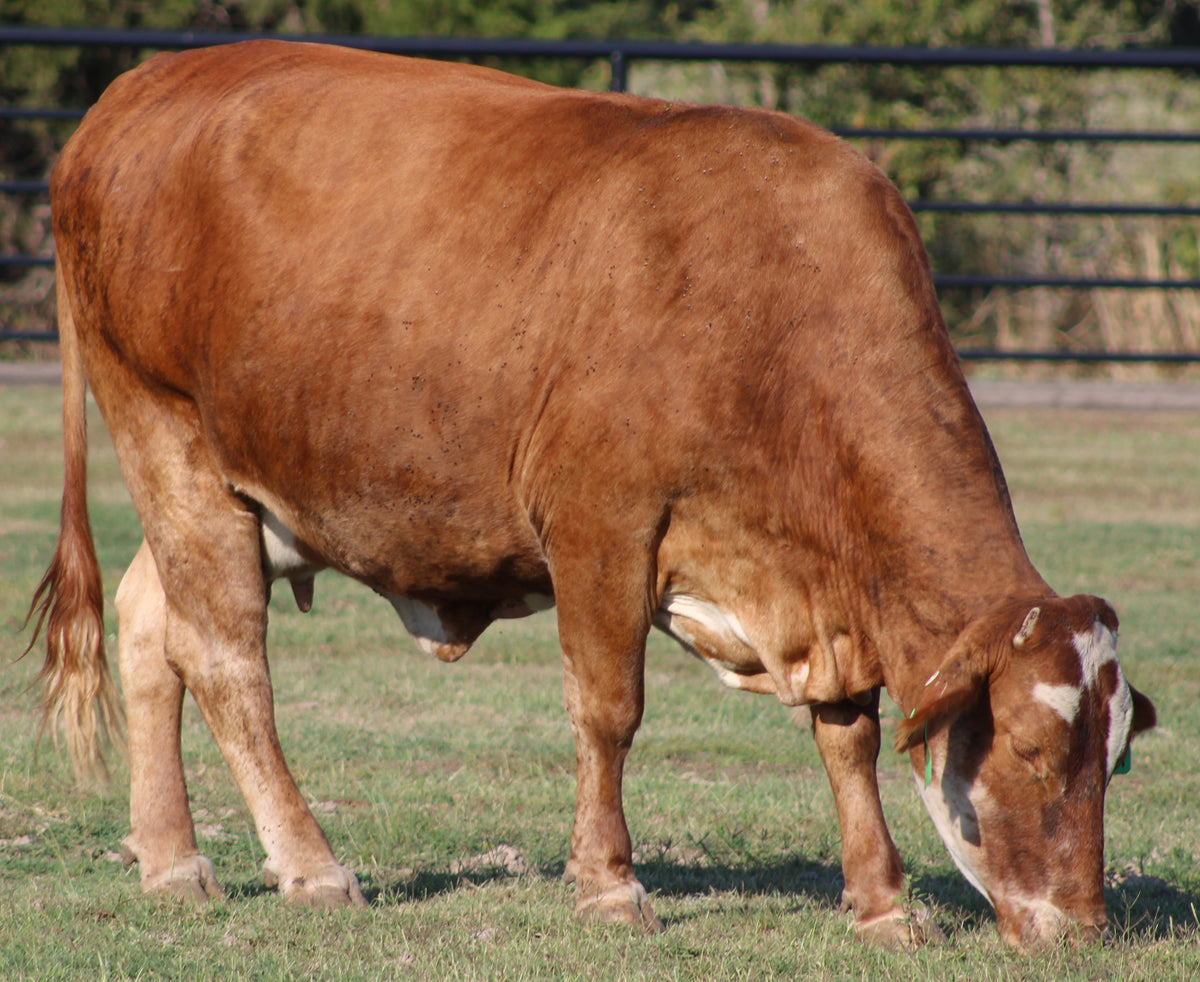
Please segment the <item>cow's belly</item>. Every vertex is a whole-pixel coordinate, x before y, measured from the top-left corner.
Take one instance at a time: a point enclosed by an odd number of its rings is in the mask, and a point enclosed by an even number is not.
[[[525,559],[531,575],[487,576],[485,571],[498,567],[508,570],[521,566],[506,556],[500,561],[483,554],[472,568],[447,569],[452,564],[447,556],[429,555],[430,578],[424,582],[407,571],[400,575],[389,569],[380,557],[387,555],[387,535],[381,535],[376,549],[368,554],[361,544],[338,543],[342,556],[349,552],[359,557],[357,561],[340,562],[297,533],[271,509],[263,505],[260,522],[263,574],[268,584],[282,578],[290,581],[302,610],[311,605],[313,576],[322,569],[334,568],[364,582],[391,603],[405,627],[421,649],[449,662],[462,656],[482,631],[494,620],[523,617],[553,607],[554,602],[545,570],[535,559]],[[444,582],[450,573],[457,576],[464,585],[456,592],[430,584]],[[417,598],[399,587],[410,583]]]
[[[711,666],[721,681],[729,687],[767,693],[777,691],[758,658],[737,616],[707,601],[684,595],[667,593],[655,618],[655,624]],[[499,600],[472,602],[465,597],[448,604],[406,596],[375,584],[370,584],[391,603],[407,631],[421,649],[449,662],[462,656],[485,625],[465,624],[451,612],[466,603],[478,622],[526,616],[554,607],[553,594],[532,590]],[[301,540],[275,512],[263,506],[260,522],[264,577],[268,583],[284,578],[290,581],[300,601],[301,593],[317,572],[333,564],[321,559],[316,549]]]
[[[788,658],[777,652],[758,652],[737,614],[710,601],[685,594],[668,592],[662,599],[653,623],[708,665],[724,685],[736,689],[775,696],[788,705],[833,701],[855,695],[844,691],[840,671],[812,673],[811,654]],[[527,616],[554,607],[553,591],[547,576],[530,579],[510,576],[503,581],[481,580],[455,594],[416,588],[417,597],[396,588],[396,577],[370,577],[343,569],[373,588],[390,602],[407,631],[422,650],[448,662],[462,657],[486,627],[495,620]],[[263,567],[265,580],[289,579],[302,610],[312,603],[312,578],[317,571],[338,564],[322,557],[319,550],[300,538],[275,512],[264,506],[261,519]],[[820,659],[832,668],[837,659]],[[430,556],[430,565],[439,565],[437,556]]]

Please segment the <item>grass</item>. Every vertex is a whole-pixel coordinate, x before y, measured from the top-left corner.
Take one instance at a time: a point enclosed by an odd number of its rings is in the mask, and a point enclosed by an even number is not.
[[[573,752],[562,703],[552,616],[494,626],[464,661],[447,667],[417,652],[383,600],[332,575],[318,578],[314,612],[300,615],[283,588],[271,608],[272,665],[281,737],[296,775],[341,858],[357,869],[370,908],[327,913],[287,909],[258,879],[262,856],[249,815],[190,701],[182,740],[201,847],[214,860],[229,897],[202,910],[145,900],[115,853],[128,824],[124,765],[107,791],[77,791],[62,756],[46,743],[36,755],[35,654],[0,674],[0,978],[11,979],[590,979],[829,979],[1194,979],[1200,938],[1200,771],[1200,667],[1193,627],[1200,582],[1200,426],[1184,415],[996,411],[988,413],[1030,553],[1059,590],[1101,592],[1119,608],[1126,673],[1159,705],[1161,726],[1135,746],[1133,773],[1114,782],[1108,805],[1108,902],[1116,937],[1106,945],[1024,957],[1002,948],[989,907],[960,877],[918,802],[903,763],[886,753],[880,765],[885,808],[918,896],[931,904],[949,942],[911,955],[873,951],[856,942],[836,905],[840,890],[839,841],[831,799],[810,734],[773,700],[723,690],[705,668],[656,635],[649,650],[647,715],[628,769],[626,803],[643,879],[669,929],[655,938],[575,924],[560,876],[566,859],[573,803]],[[54,546],[61,469],[57,393],[49,388],[0,389],[0,653],[12,662],[26,644],[19,632],[28,598]],[[101,423],[92,419],[91,511],[109,600],[140,537]],[[485,856],[503,845],[520,855],[513,872]]]

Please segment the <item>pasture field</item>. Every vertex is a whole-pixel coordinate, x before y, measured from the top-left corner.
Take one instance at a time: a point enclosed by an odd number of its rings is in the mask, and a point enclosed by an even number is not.
[[[575,923],[560,875],[567,856],[574,792],[572,743],[564,711],[552,614],[491,628],[463,661],[446,667],[417,651],[383,599],[329,574],[318,577],[313,613],[298,613],[285,586],[271,606],[271,659],[281,737],[294,771],[342,860],[356,870],[370,904],[366,910],[319,912],[286,908],[260,885],[261,853],[247,812],[190,700],[182,737],[193,808],[203,850],[213,859],[229,897],[202,909],[144,899],[116,854],[127,827],[126,770],[119,760],[106,791],[76,790],[63,755],[46,739],[37,755],[38,719],[30,686],[41,652],[19,661],[25,605],[54,547],[61,474],[57,389],[0,388],[0,961],[3,980],[150,979],[771,979],[1175,980],[1200,977],[1200,484],[1200,420],[1184,414],[993,410],[986,414],[1009,479],[1028,548],[1059,592],[1093,591],[1111,599],[1122,618],[1121,651],[1127,674],[1158,705],[1160,727],[1135,744],[1132,774],[1115,779],[1108,798],[1107,899],[1114,935],[1102,945],[1023,956],[1001,946],[990,909],[959,875],[918,801],[906,765],[886,749],[880,766],[885,808],[916,895],[931,906],[949,941],[913,954],[871,950],[856,941],[837,905],[841,887],[838,835],[831,798],[807,724],[770,699],[724,690],[707,669],[656,634],[649,651],[646,719],[628,766],[626,803],[643,879],[668,930],[656,938]],[[91,509],[109,602],[140,537],[103,426],[92,410]],[[115,617],[109,608],[108,632],[115,658]]]

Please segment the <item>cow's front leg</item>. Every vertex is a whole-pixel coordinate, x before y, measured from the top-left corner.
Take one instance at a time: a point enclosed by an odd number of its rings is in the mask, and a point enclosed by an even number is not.
[[[888,946],[915,947],[943,936],[924,908],[909,902],[900,859],[885,822],[879,795],[876,767],[880,748],[879,693],[876,689],[869,704],[858,705],[850,701],[812,706],[813,733],[832,787],[842,840],[842,861],[844,876],[843,909],[854,911],[856,932],[866,940]]]
[[[591,666],[567,654],[564,660],[566,701],[575,737],[577,764],[577,799],[570,857],[565,874],[566,881],[576,885],[575,911],[581,918],[639,926],[653,933],[663,928],[654,912],[645,891],[632,870],[632,848],[622,806],[622,776],[624,763],[642,714],[641,657],[627,659],[638,665],[604,666],[614,670],[599,679]]]
[[[663,928],[633,870],[631,841],[621,803],[623,767],[643,713],[645,640],[650,626],[645,583],[635,580],[625,585],[629,597],[624,604],[621,585],[595,582],[596,565],[589,561],[556,570],[555,589],[558,606],[559,635],[563,653],[565,701],[574,735],[577,761],[577,797],[570,856],[564,878],[576,886],[575,914],[583,919],[626,924],[655,933]],[[628,574],[640,566],[643,554],[605,564]],[[588,555],[582,547],[572,555]]]
[[[202,901],[222,896],[211,862],[197,850],[180,753],[180,717],[185,686],[165,659],[166,614],[164,594],[149,547],[143,542],[115,595],[119,626],[119,665],[127,711],[131,781],[130,796],[131,831],[120,847],[127,866],[138,861],[143,891]]]

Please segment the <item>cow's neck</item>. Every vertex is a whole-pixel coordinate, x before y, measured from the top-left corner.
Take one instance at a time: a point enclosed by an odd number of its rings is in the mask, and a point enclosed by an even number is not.
[[[970,624],[1015,599],[1035,600],[1054,594],[1031,563],[1020,538],[1005,482],[986,430],[971,403],[961,407],[961,414],[979,421],[953,435],[953,427],[946,427],[946,439],[917,448],[903,447],[892,451],[895,485],[866,490],[877,498],[874,510],[864,502],[859,513],[872,517],[862,530],[874,610],[872,637],[890,694],[903,707],[907,708],[960,633]],[[924,431],[938,437],[943,433],[926,426]]]
[[[868,657],[876,657],[892,698],[906,707],[965,627],[1014,598],[1036,599],[1053,593],[1027,557],[1019,534],[1007,488],[988,433],[955,362],[902,374],[892,366],[886,373],[888,385],[859,384],[823,395],[816,418],[801,420],[794,445],[803,447],[806,439],[816,451],[801,454],[792,475],[795,512],[810,524],[797,532],[816,541],[824,538],[831,548],[821,570],[798,570],[811,597],[827,596],[835,617],[844,614],[861,626]],[[834,503],[813,510],[812,500]],[[830,612],[813,610],[818,622]],[[860,372],[877,375],[859,361]]]

